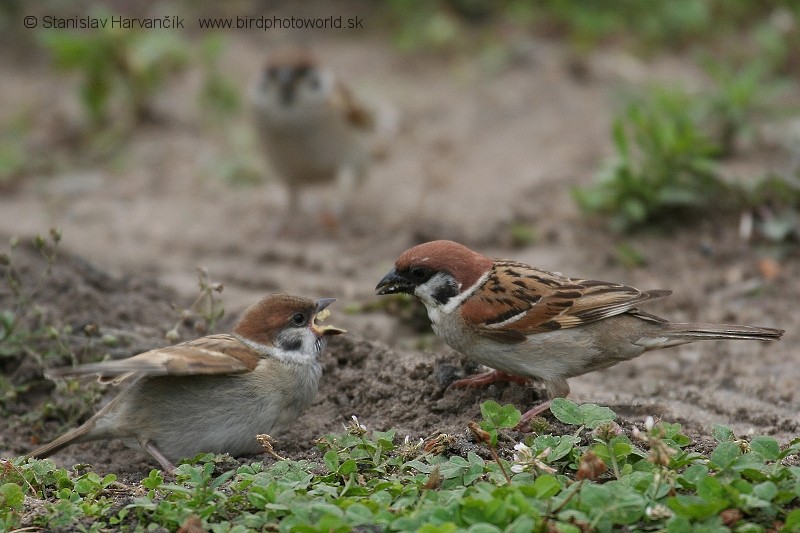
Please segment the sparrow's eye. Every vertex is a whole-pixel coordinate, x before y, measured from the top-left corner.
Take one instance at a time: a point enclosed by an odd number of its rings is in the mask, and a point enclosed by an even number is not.
[[[430,276],[430,271],[426,267],[412,267],[409,272],[411,276],[414,280],[421,281],[427,281]]]
[[[306,318],[304,314],[300,313],[297,313],[292,316],[291,321],[295,326],[304,326],[306,323]]]

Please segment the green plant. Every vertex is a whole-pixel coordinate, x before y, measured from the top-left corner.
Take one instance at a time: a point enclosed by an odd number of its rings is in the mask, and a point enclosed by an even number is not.
[[[561,435],[529,434],[510,451],[509,445],[518,434],[509,428],[521,415],[515,408],[486,402],[482,407],[481,431],[497,431],[497,460],[487,461],[468,442],[440,434],[427,440],[398,439],[395,431],[371,431],[354,417],[342,433],[319,438],[320,460],[233,463],[229,457],[203,454],[179,466],[174,479],[169,480],[157,470],[129,486],[109,476],[56,469],[50,461],[16,459],[0,463],[0,523],[7,529],[43,525],[71,529],[92,520],[98,528],[144,529],[149,526],[174,530],[190,521],[209,531],[350,531],[357,528],[393,531],[599,531],[795,531],[800,525],[800,467],[795,466],[800,447],[800,438],[783,447],[770,437],[739,438],[728,428],[718,425],[712,432],[718,443],[709,451],[694,448],[679,426],[647,419],[642,426],[613,421],[617,417],[609,408],[557,399],[552,414],[572,432]],[[25,513],[34,498],[42,501],[37,513]],[[502,469],[511,472],[509,482]]]
[[[622,35],[630,36],[647,47],[664,46],[679,47],[700,36],[712,26],[711,3],[703,0],[655,1],[649,3],[579,0],[548,0],[538,3],[536,12],[539,28],[562,32],[581,49],[588,49],[609,38]]]
[[[690,208],[697,209],[720,205],[730,193],[729,188],[718,176],[714,160],[720,153],[720,146],[701,129],[700,124],[705,114],[692,97],[683,91],[658,89],[651,91],[648,100],[630,103],[622,115],[615,119],[612,130],[617,157],[608,167],[600,172],[597,185],[586,189],[574,189],[572,194],[585,211],[610,214],[612,227],[618,230],[627,230],[673,216]]]
[[[424,49],[446,49],[463,40],[463,22],[451,12],[444,8],[443,3],[438,1],[430,2],[415,0],[411,1],[391,0],[385,6],[387,16],[395,29],[393,38],[396,47],[404,51],[414,51]]]
[[[11,238],[9,252],[0,254],[0,281],[11,298],[0,300],[0,358],[16,358],[24,356],[33,358],[42,369],[45,358],[69,353],[69,349],[61,338],[60,326],[48,323],[42,311],[36,304],[38,294],[46,280],[51,276],[53,266],[57,258],[57,247],[61,239],[60,230],[54,228],[50,230],[49,239],[39,234],[29,243],[46,261],[46,268],[36,279],[30,280],[25,279],[16,264],[15,253],[20,245],[19,238]]]
[[[55,387],[57,401],[46,401],[36,409],[31,409],[20,400],[25,395],[36,393],[49,386],[42,377],[46,367],[55,361],[75,360],[99,347],[104,349],[103,343],[95,343],[91,335],[92,324],[83,331],[76,333],[70,324],[65,324],[47,308],[44,300],[45,286],[51,284],[55,275],[54,268],[58,259],[58,246],[61,240],[61,232],[54,227],[47,238],[39,234],[28,242],[12,238],[8,252],[0,254],[0,412],[15,424],[30,426],[41,424],[42,420],[55,418],[70,425],[83,416],[99,398],[101,387],[95,384],[80,386],[75,382],[60,383]],[[31,256],[38,257],[32,263]]]
[[[214,295],[223,292],[224,287],[222,283],[211,281],[208,272],[205,268],[197,267],[198,277],[199,295],[191,305],[181,311],[177,322],[166,334],[167,340],[174,343],[180,339],[180,329],[182,325],[190,325],[196,335],[206,335],[214,332],[218,322],[224,315],[224,306],[220,297]]]
[[[22,113],[3,124],[0,135],[0,190],[11,184],[27,170],[34,166],[31,160],[33,158],[26,145],[25,139],[30,127],[28,113]]]
[[[241,106],[241,96],[238,90],[231,80],[224,76],[219,69],[219,61],[225,47],[225,42],[219,34],[210,34],[201,41],[199,48],[199,56],[204,75],[204,80],[199,96],[199,103],[205,117],[206,111],[210,111],[209,120],[217,119],[223,116],[231,114],[239,110]]]
[[[788,82],[774,79],[770,76],[769,67],[764,61],[754,60],[737,67],[725,62],[720,62],[707,58],[702,63],[706,70],[715,82],[715,88],[703,95],[697,104],[706,107],[705,114],[711,125],[709,135],[719,143],[722,157],[732,155],[735,151],[735,142],[737,138],[746,135],[753,136],[753,124],[760,115],[765,115],[770,111],[779,95],[791,88]]]
[[[112,103],[123,104],[135,123],[152,118],[151,97],[160,90],[168,77],[185,66],[188,58],[188,45],[173,31],[137,31],[130,29],[114,28],[110,25],[90,32],[46,31],[41,32],[40,42],[53,57],[57,66],[65,71],[77,71],[81,75],[80,98],[92,125],[96,127],[109,125],[112,118]],[[111,15],[101,13],[100,18],[111,20]]]
[[[779,0],[772,2],[728,2],[724,0],[655,0],[648,2],[604,0],[545,0],[532,4],[513,0],[497,4],[509,14],[519,12],[519,3],[527,7],[525,20],[529,21],[539,32],[564,36],[579,50],[588,50],[602,43],[623,42],[638,51],[652,52],[658,49],[685,49],[695,45],[727,43],[735,40],[739,43],[744,36],[755,35],[762,44],[759,56],[774,56],[777,64],[782,64],[786,57],[797,50],[797,30],[792,28],[792,19],[799,13],[796,4],[788,0]]]
[[[756,62],[737,71],[720,65],[708,66],[718,83],[713,90],[692,96],[683,91],[654,88],[644,97],[630,103],[614,120],[612,131],[616,157],[599,172],[594,186],[572,189],[573,197],[585,212],[609,215],[611,227],[618,231],[627,231],[664,222],[674,223],[684,215],[714,210],[718,212],[752,210],[760,213],[759,226],[771,240],[782,240],[795,232],[794,210],[799,206],[796,177],[767,175],[750,183],[723,180],[718,160],[734,152],[737,138],[752,132],[756,116],[768,112],[766,102],[772,101],[777,93],[785,88],[785,84],[765,81],[763,68]],[[618,255],[625,263],[638,264],[643,259],[620,248]]]

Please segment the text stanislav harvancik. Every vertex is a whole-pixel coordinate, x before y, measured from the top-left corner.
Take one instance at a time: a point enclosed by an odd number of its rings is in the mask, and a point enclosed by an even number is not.
[[[147,17],[108,16],[100,17],[89,15],[85,16],[61,17],[46,15],[41,18],[41,27],[47,29],[102,29],[106,28],[141,29],[184,29],[184,18],[179,16]]]

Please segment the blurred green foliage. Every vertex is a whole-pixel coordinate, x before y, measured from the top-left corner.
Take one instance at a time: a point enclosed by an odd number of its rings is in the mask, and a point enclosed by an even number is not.
[[[775,97],[788,87],[785,82],[768,75],[763,63],[755,61],[736,68],[728,64],[706,60],[706,68],[716,82],[713,88],[692,95],[683,89],[656,87],[630,102],[615,118],[611,131],[617,157],[598,173],[596,185],[572,191],[575,199],[586,212],[609,215],[612,229],[625,231],[663,222],[674,223],[682,215],[703,210],[757,209],[767,200],[765,189],[776,188],[778,180],[789,184],[790,177],[759,178],[753,186],[723,180],[720,164],[724,158],[735,154],[738,142],[742,137],[753,136],[758,119],[776,111]],[[786,184],[781,200],[782,207],[800,205],[800,197],[787,191],[794,188]]]
[[[207,111],[216,118],[237,112],[241,107],[241,97],[238,89],[231,80],[222,74],[219,69],[219,62],[225,48],[226,43],[220,34],[211,33],[199,45],[200,60],[204,71],[204,82],[199,94],[199,103],[202,110]]]
[[[123,29],[102,28],[91,32],[43,31],[40,35],[41,44],[51,53],[57,66],[66,71],[77,71],[81,78],[80,95],[82,103],[92,124],[98,127],[107,124],[110,119],[112,102],[116,95],[122,94],[121,101],[127,108],[135,124],[151,117],[150,98],[161,88],[167,77],[185,67],[189,56],[189,46],[173,31],[138,31]]]
[[[456,17],[442,8],[442,3],[434,1],[430,2],[415,0],[406,1],[402,0],[388,0],[386,4],[390,23],[396,27],[393,39],[395,44],[400,50],[409,51],[420,49],[439,49],[454,45],[463,33],[462,22]]]
[[[526,28],[540,35],[566,39],[578,50],[586,51],[607,42],[624,42],[637,51],[651,53],[660,49],[684,49],[695,44],[707,45],[733,39],[739,44],[743,37],[752,40],[759,52],[769,54],[774,69],[783,73],[795,72],[800,63],[800,4],[794,0],[767,0],[759,2],[740,2],[729,0],[542,0],[535,2],[524,0],[491,0],[482,2],[475,0],[389,0],[384,4],[386,17],[394,29],[395,44],[402,50],[438,49],[474,43],[477,39],[466,35],[468,30],[494,22],[496,30],[502,33],[510,25]]]
[[[726,62],[706,58],[701,61],[705,69],[715,83],[714,89],[700,96],[696,105],[705,107],[703,116],[708,122],[709,134],[718,142],[723,156],[732,155],[735,151],[737,138],[754,135],[754,121],[776,113],[775,103],[780,95],[789,91],[792,86],[788,80],[774,77],[769,71],[769,67],[766,62],[759,60],[751,61],[739,66]]]
[[[44,30],[39,35],[39,41],[52,57],[56,66],[64,71],[77,73],[80,79],[79,96],[91,127],[95,130],[117,129],[126,130],[142,122],[157,118],[153,108],[153,100],[177,74],[197,64],[203,72],[203,81],[196,98],[203,118],[213,122],[223,116],[236,112],[242,106],[238,88],[220,72],[219,63],[227,42],[218,34],[210,33],[196,44],[172,30],[141,30],[108,27],[87,32],[76,32],[60,30]],[[110,15],[102,14],[107,19]]]
[[[611,226],[617,230],[626,230],[661,219],[671,218],[679,209],[709,207],[718,203],[727,193],[726,186],[717,176],[714,160],[721,152],[721,146],[701,129],[705,110],[698,100],[683,91],[654,88],[646,98],[630,103],[614,121],[612,132],[616,155],[615,160],[599,173],[597,185],[586,189],[574,189],[573,193],[580,206],[588,212],[599,212],[611,215]]]
[[[27,116],[23,114],[5,124],[0,135],[0,190],[5,186],[10,185],[16,178],[20,176],[29,165],[29,161],[26,157],[24,136],[29,126]]]
[[[627,40],[641,48],[651,51],[661,48],[683,48],[699,42],[705,43],[736,36],[740,32],[759,31],[766,39],[772,28],[781,33],[794,33],[794,53],[800,50],[797,29],[787,28],[779,18],[800,16],[800,6],[792,0],[770,0],[759,2],[741,2],[726,0],[655,0],[644,2],[636,0],[543,0],[532,5],[534,26],[545,33],[565,36],[580,47],[589,48],[610,40]]]

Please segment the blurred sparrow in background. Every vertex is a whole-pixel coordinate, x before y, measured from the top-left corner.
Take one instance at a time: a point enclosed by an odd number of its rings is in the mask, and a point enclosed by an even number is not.
[[[301,189],[317,184],[335,183],[338,195],[329,215],[339,218],[345,215],[357,187],[363,183],[370,165],[379,149],[377,145],[382,132],[387,133],[391,128],[388,123],[356,99],[348,88],[328,70],[324,68],[306,51],[298,49],[284,49],[273,54],[265,66],[252,95],[256,126],[262,143],[276,172],[287,188],[289,197],[288,214],[298,213]]]

